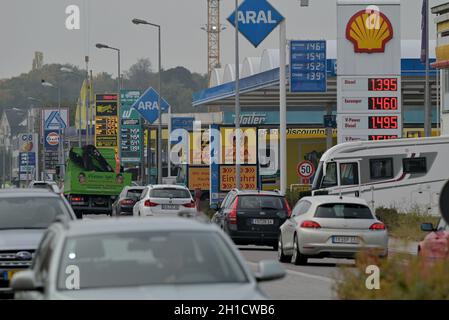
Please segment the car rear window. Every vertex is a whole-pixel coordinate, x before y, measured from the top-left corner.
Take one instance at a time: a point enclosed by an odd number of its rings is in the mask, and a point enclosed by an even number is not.
[[[173,189],[167,188],[163,189],[152,189],[150,192],[150,197],[155,198],[183,198],[181,199],[187,198],[191,199],[191,195],[189,191],[184,189],[179,189],[171,188]]]
[[[281,210],[285,209],[285,202],[283,197],[273,196],[269,196],[250,195],[246,196],[238,196],[238,209],[258,209],[271,210],[269,209],[276,210]]]
[[[144,190],[133,189],[135,190],[128,190],[126,196],[126,198],[138,200],[136,199],[139,199],[143,191]]]
[[[315,216],[317,218],[342,219],[374,219],[371,210],[366,206],[358,204],[345,204],[339,203],[337,204],[327,204],[319,206],[316,211]]]

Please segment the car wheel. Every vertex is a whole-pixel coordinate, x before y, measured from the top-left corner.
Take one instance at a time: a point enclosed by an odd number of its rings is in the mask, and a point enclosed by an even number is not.
[[[284,254],[283,247],[282,239],[282,235],[279,235],[278,246],[278,258],[279,262],[286,263],[290,261],[291,259],[292,258]]]
[[[296,265],[303,265],[307,264],[307,262],[308,258],[302,254],[300,253],[298,241],[297,237],[295,234],[294,241],[293,255],[291,261],[291,262]]]

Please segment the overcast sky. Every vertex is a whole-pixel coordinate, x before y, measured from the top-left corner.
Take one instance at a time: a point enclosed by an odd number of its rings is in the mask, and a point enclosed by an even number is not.
[[[157,31],[141,26],[136,26],[131,23],[131,18],[138,17],[162,25],[163,39],[163,68],[182,66],[196,72],[205,73],[207,69],[207,51],[206,32],[200,29],[207,21],[207,0],[0,0],[0,79],[18,75],[31,69],[34,51],[44,51],[44,63],[70,63],[83,67],[85,54],[91,56],[91,67],[95,72],[106,71],[116,75],[116,57],[111,51],[95,49],[95,43],[100,42],[121,48],[123,69],[127,69],[140,57],[149,57],[155,67],[157,63]],[[336,0],[310,0],[310,8],[301,8],[298,0],[271,0],[270,2],[286,17],[288,37],[292,39],[336,39]],[[422,0],[402,0],[402,39],[420,39]],[[225,20],[233,10],[234,0],[221,0],[221,21],[227,28],[222,34],[222,64],[233,63],[234,39],[233,27]],[[255,50],[245,39],[241,38],[241,52],[242,58],[246,56],[259,56],[263,49],[278,47],[278,32],[274,32]],[[81,30],[68,31],[65,27],[66,7],[71,4],[80,6],[81,14]],[[449,0],[430,0],[432,6],[443,3]],[[435,29],[432,23],[431,27],[433,39]]]

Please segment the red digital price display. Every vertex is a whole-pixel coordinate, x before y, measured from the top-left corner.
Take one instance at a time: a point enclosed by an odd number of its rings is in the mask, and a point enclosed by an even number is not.
[[[396,116],[370,116],[369,119],[369,129],[384,129],[386,130],[397,129],[399,128],[398,123],[398,117]]]
[[[396,139],[400,138],[396,135],[370,135],[369,138],[370,141],[377,141],[390,140]]]
[[[378,110],[387,111],[398,110],[398,98],[396,97],[370,97],[369,100],[369,110]]]
[[[369,78],[368,81],[368,91],[385,92],[393,92],[398,91],[398,79],[396,78]]]

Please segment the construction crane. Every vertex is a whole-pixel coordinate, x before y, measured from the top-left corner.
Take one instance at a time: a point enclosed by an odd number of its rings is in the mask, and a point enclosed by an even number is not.
[[[218,68],[221,66],[220,61],[220,35],[221,31],[225,30],[225,26],[221,25],[220,20],[220,0],[207,0],[208,8],[208,22],[202,29],[207,32],[208,38],[208,73],[209,79],[214,68]]]

